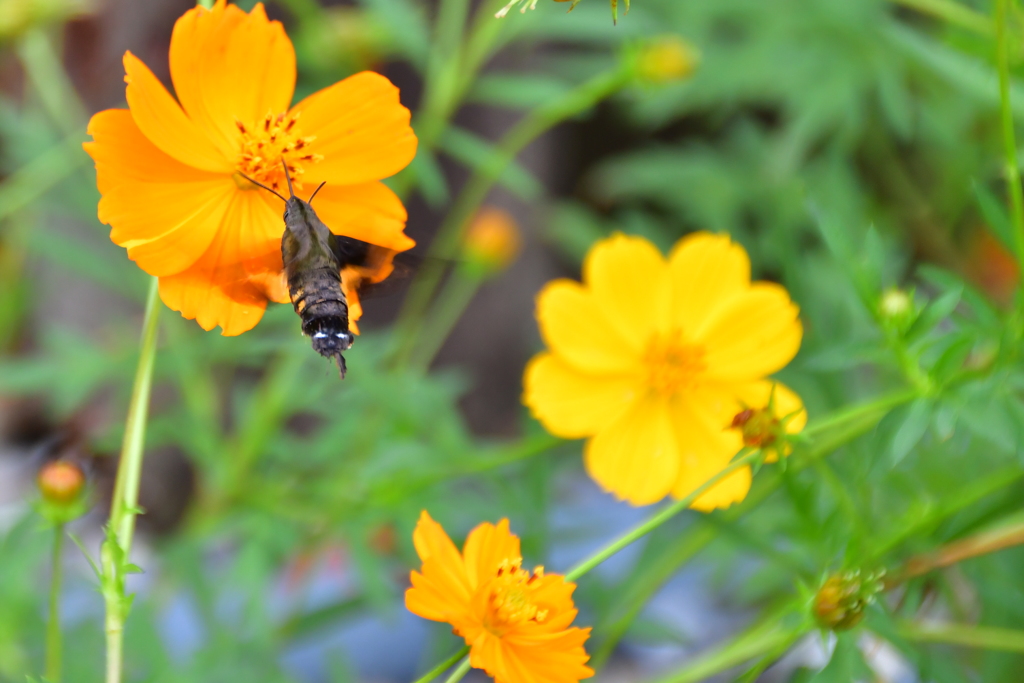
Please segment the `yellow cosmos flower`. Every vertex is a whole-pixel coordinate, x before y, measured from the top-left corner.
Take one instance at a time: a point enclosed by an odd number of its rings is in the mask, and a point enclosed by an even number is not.
[[[541,566],[530,572],[522,568],[519,538],[510,533],[507,518],[497,524],[482,523],[469,534],[461,554],[439,524],[423,511],[413,534],[414,545],[423,564],[421,572],[411,572],[412,587],[405,592],[405,604],[410,611],[427,619],[450,623],[455,633],[463,637],[470,648],[470,664],[484,670],[499,683],[575,683],[594,674],[585,664],[589,658],[583,646],[591,630],[571,626],[577,613],[571,597],[576,586],[559,575],[545,574]]]
[[[668,495],[682,499],[724,468],[743,444],[742,431],[732,428],[736,415],[747,409],[767,409],[773,386],[766,376],[784,367],[798,351],[802,334],[797,309],[784,288],[775,284],[750,281],[750,263],[744,250],[724,236],[701,232],[686,237],[676,245],[667,261],[648,240],[619,234],[595,244],[584,261],[584,284],[562,279],[548,284],[537,298],[537,318],[549,351],[535,356],[526,369],[524,402],[551,433],[564,438],[586,438],[585,461],[588,472],[603,488],[636,505],[653,503]],[[693,506],[704,511],[743,500],[750,486],[750,469],[743,467],[697,498]],[[803,428],[806,418],[800,398],[782,384],[774,384],[773,410],[791,434]]]
[[[219,325],[226,336],[250,330],[262,317],[267,301],[289,301],[282,274],[281,247],[283,206],[280,200],[244,179],[244,175],[283,192],[285,163],[300,193],[307,195],[323,181],[327,185],[316,195],[315,210],[332,231],[400,252],[414,245],[404,233],[406,212],[399,198],[379,181],[399,171],[413,159],[418,142],[409,125],[410,112],[399,103],[398,91],[383,75],[362,72],[313,94],[290,108],[296,77],[295,51],[279,22],[269,21],[261,3],[249,13],[219,0],[211,11],[198,7],[185,13],[175,24],[170,47],[170,69],[176,100],[141,61],[129,52],[124,55],[127,108],[96,113],[88,127],[94,141],[84,146],[95,162],[100,193],[99,219],[112,227],[111,236],[144,271],[160,278],[160,295],[165,304],[209,330]],[[352,273],[351,277],[380,279],[391,266],[388,260],[380,274]],[[349,315],[358,318],[358,301],[353,300]],[[352,283],[346,278],[346,289],[354,295]]]

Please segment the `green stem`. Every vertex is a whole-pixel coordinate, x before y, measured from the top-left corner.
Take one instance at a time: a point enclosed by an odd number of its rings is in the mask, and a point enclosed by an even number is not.
[[[53,41],[42,29],[36,28],[25,33],[17,47],[19,58],[24,68],[28,80],[38,95],[47,114],[57,125],[64,134],[72,134],[79,131],[86,117],[84,108],[62,65],[60,56],[54,46]]]
[[[1012,0],[996,0],[995,7],[996,57],[999,83],[1000,103],[1000,112],[1006,180],[1011,206],[1011,213],[1018,263],[1024,270],[1024,189],[1021,185],[1010,90],[1010,76],[1007,22]]]
[[[468,654],[470,648],[466,646],[432,669],[413,683],[429,683],[435,679],[451,667],[457,662]]]
[[[410,364],[414,369],[426,372],[477,292],[482,282],[480,278],[464,272],[456,271],[452,276],[439,296],[434,312],[430,315],[410,360]]]
[[[910,622],[902,622],[899,626],[899,634],[909,640],[920,642],[938,643],[1009,652],[1024,653],[1024,631],[993,627],[952,624],[925,624]]]
[[[588,572],[619,551],[660,526],[691,505],[699,497],[732,473],[751,464],[761,456],[760,451],[753,451],[739,457],[688,495],[664,508],[586,558],[569,570],[565,575],[566,581],[574,581]]]
[[[692,504],[697,498],[734,471],[750,464],[759,457],[760,452],[754,451],[736,459],[728,466],[684,498],[664,508],[582,561],[565,574],[566,580],[572,581],[583,575],[620,550],[658,527]],[[836,420],[840,418],[853,422],[858,421],[865,414],[874,414],[892,404],[896,405],[917,393],[901,392],[842,412],[817,424],[809,425],[805,430],[805,435],[814,435],[822,432],[824,425],[831,428],[844,426]]]
[[[894,587],[905,581],[965,560],[1019,545],[1024,544],[1024,518],[1019,514],[1014,516],[1015,520],[947,544],[935,551],[913,557],[906,562],[901,570],[886,578],[885,584],[887,589]]]
[[[160,304],[158,292],[158,279],[153,277],[147,298],[139,359],[125,427],[125,431],[112,501],[108,533],[119,549],[118,553],[104,552],[104,570],[107,587],[116,586],[116,590],[104,590],[106,605],[107,659],[107,683],[120,683],[122,678],[123,652],[123,631],[127,600],[123,590],[123,577],[126,572],[138,510],[138,497],[144,450],[144,445],[155,358]]]
[[[973,32],[988,36],[992,35],[995,30],[991,19],[953,0],[890,0],[895,4],[910,8],[933,17]]]
[[[782,651],[809,630],[809,624],[802,622],[796,627],[783,625],[782,621],[793,609],[794,605],[787,605],[783,610],[774,612],[765,620],[725,644],[697,657],[680,670],[658,679],[655,683],[696,683],[757,657]]]
[[[469,657],[466,657],[455,671],[446,679],[446,683],[458,683],[466,674],[470,670],[471,665]]]
[[[82,142],[85,138],[84,131],[79,130],[35,157],[7,176],[0,186],[0,219],[6,218],[32,203],[57,184],[74,173],[89,161],[89,157],[82,153]]]
[[[648,600],[686,563],[717,537],[717,527],[702,520],[673,541],[674,550],[648,566],[640,568],[641,574],[636,579],[637,588],[627,588],[616,605],[608,612],[615,616],[595,630],[606,634],[594,656],[594,669],[602,666]],[[824,456],[873,428],[892,408],[910,401],[918,396],[915,391],[898,391],[867,403],[846,408],[810,422],[801,434],[813,442],[797,450],[785,465],[792,471],[798,472],[812,465]],[[750,511],[755,509],[777,489],[782,481],[782,475],[777,471],[756,479],[751,491],[743,502],[718,514],[722,524],[734,523]]]
[[[49,609],[46,637],[45,677],[50,683],[59,683],[61,678],[62,662],[62,638],[59,613],[62,573],[62,553],[64,533],[64,523],[57,523],[54,528],[54,539],[52,548],[51,569],[51,579],[49,601]]]
[[[429,254],[442,262],[455,254],[466,226],[504,170],[529,143],[557,124],[589,109],[626,85],[632,77],[632,70],[627,64],[601,74],[582,84],[557,100],[537,107],[521,119],[496,146],[488,161],[477,168],[463,188],[441,226],[429,249]],[[429,261],[420,271],[403,306],[396,324],[398,345],[394,358],[398,367],[405,364],[417,342],[419,327],[443,275],[443,270],[438,261]]]

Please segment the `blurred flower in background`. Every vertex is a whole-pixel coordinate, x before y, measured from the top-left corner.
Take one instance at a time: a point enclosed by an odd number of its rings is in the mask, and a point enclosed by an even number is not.
[[[518,226],[513,216],[504,210],[493,207],[484,207],[473,220],[468,229],[463,244],[463,256],[469,266],[479,271],[481,276],[498,274],[514,262],[522,248],[522,241]]]
[[[0,40],[8,40],[35,26],[66,21],[93,12],[95,4],[92,0],[0,0]]]
[[[427,619],[448,622],[470,647],[471,665],[484,670],[499,683],[529,683],[536,680],[554,683],[573,683],[594,674],[585,664],[589,658],[583,646],[591,630],[570,626],[578,613],[571,598],[576,585],[555,574],[545,574],[541,566],[531,572],[523,569],[519,538],[510,533],[508,519],[503,519],[496,525],[481,523],[469,534],[461,555],[439,524],[423,510],[413,536],[415,549],[423,563],[421,572],[411,572],[412,587],[405,594],[406,607],[412,612]]]
[[[687,78],[694,72],[700,60],[700,55],[696,48],[677,35],[660,36],[647,42],[638,52],[636,66],[638,76],[644,81],[651,84],[663,84]]]
[[[327,183],[317,197],[316,211],[333,231],[397,251],[409,249],[415,243],[403,233],[407,214],[399,198],[380,181],[405,167],[415,155],[417,140],[409,125],[410,112],[399,103],[398,90],[384,77],[371,72],[359,73],[308,97],[289,110],[296,78],[294,50],[279,21],[269,21],[260,3],[249,14],[220,0],[212,11],[197,7],[177,20],[170,45],[170,70],[180,104],[175,102],[148,68],[131,53],[124,54],[129,110],[112,109],[95,114],[88,127],[94,141],[85,147],[96,162],[100,220],[112,227],[111,236],[145,272],[160,277],[160,295],[166,305],[209,330],[219,325],[224,335],[237,335],[257,325],[268,301],[287,302],[280,243],[284,227],[280,199],[259,190],[247,177],[282,192],[286,164],[298,190]]]
[[[605,489],[638,506],[655,502],[667,495],[683,498],[727,466],[744,443],[739,432],[727,429],[740,411],[768,406],[774,386],[764,377],[784,367],[797,352],[803,334],[797,310],[785,289],[772,283],[751,282],[748,254],[726,236],[703,232],[679,240],[667,261],[647,239],[619,234],[595,244],[584,262],[584,284],[562,279],[551,283],[538,296],[537,317],[549,351],[536,356],[526,369],[524,401],[549,431],[563,438],[588,438],[584,454],[587,471]],[[729,506],[745,497],[751,481],[750,468],[741,468],[698,498],[692,507],[703,510]],[[777,415],[795,415],[786,427],[796,432],[805,424],[800,399],[782,384],[774,384]]]

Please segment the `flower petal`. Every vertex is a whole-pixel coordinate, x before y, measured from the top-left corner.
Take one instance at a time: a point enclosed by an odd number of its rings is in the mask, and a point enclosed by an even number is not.
[[[628,375],[599,375],[582,373],[552,353],[542,353],[534,357],[527,366],[524,376],[524,391],[523,402],[531,409],[531,413],[554,435],[570,439],[592,436],[634,403],[640,392],[637,380]]]
[[[171,276],[160,278],[160,297],[168,308],[178,311],[187,319],[195,319],[202,328],[208,331],[220,325],[223,336],[236,336],[253,328],[263,316],[267,300],[266,295],[256,286],[244,281],[222,283],[215,279],[213,273],[201,263],[192,268]]]
[[[706,376],[712,380],[727,381],[759,379],[784,367],[798,352],[802,335],[802,327],[798,317],[799,310],[783,287],[770,283],[761,282],[753,284],[749,290],[732,298],[714,310],[705,323],[696,333],[696,338],[707,350],[704,360],[707,364]]]
[[[677,397],[672,403],[673,424],[679,446],[681,461],[678,479],[674,484],[672,494],[676,499],[685,497],[727,466],[742,447],[742,438],[738,432],[729,428],[731,418],[737,411],[738,401],[727,392],[703,390],[693,395]],[[745,497],[750,485],[750,468],[742,468],[700,496],[691,507],[704,511],[720,507],[727,507]]]
[[[97,184],[101,194],[122,183],[131,182],[194,182],[200,180],[223,180],[223,174],[205,172],[182,163],[157,148],[141,132],[128,109],[109,109],[94,114],[88,123],[87,132],[94,140],[84,143],[83,147],[94,160],[97,171]]]
[[[494,577],[499,566],[506,560],[512,561],[521,557],[520,544],[518,537],[510,533],[508,519],[501,519],[497,525],[482,523],[471,531],[464,546],[464,558],[469,585],[474,590]]]
[[[692,331],[701,327],[715,306],[744,291],[750,286],[750,262],[745,250],[739,245],[732,242],[728,235],[718,235],[706,232],[698,232],[685,237],[676,244],[671,253],[669,260],[673,292],[672,312],[675,326],[685,331]]]
[[[643,353],[653,334],[668,331],[671,322],[669,316],[670,295],[669,272],[664,258],[655,246],[645,238],[616,234],[609,238],[598,242],[590,250],[583,264],[584,282],[600,305],[607,313],[608,320],[628,346],[636,353]]]
[[[668,414],[667,402],[656,397],[646,397],[638,401],[586,443],[584,455],[587,471],[604,489],[635,505],[645,505],[658,501],[670,492],[678,476],[680,465],[680,457],[677,443]]]
[[[291,102],[296,76],[295,52],[280,22],[268,20],[262,4],[258,3],[248,15],[238,7],[220,0],[211,11],[198,7],[188,11],[176,22],[170,43],[170,71],[177,96],[189,118],[204,129],[212,141],[228,156],[237,154],[240,135],[236,120],[250,127],[269,113],[278,114],[286,112]]]
[[[444,575],[449,588],[462,599],[468,600],[470,592],[470,585],[463,559],[449,537],[441,526],[424,510],[421,514],[413,534],[413,542],[418,555],[424,563],[429,561],[437,563],[444,571]]]
[[[106,110],[92,117],[87,130],[94,140],[83,146],[96,162],[98,186],[102,194],[98,211],[100,221],[111,226],[111,240],[128,249],[128,255],[146,272],[158,276],[171,275],[190,267],[209,248],[237,187],[223,175],[200,171],[177,161],[160,151],[141,133],[128,110]]]
[[[270,293],[267,288],[267,281],[278,276],[282,269],[280,246],[283,223],[256,192],[235,190],[230,205],[211,245],[198,261],[186,271],[161,279],[160,292],[164,303],[187,318],[194,319],[207,331],[219,325],[224,336],[234,336],[253,328],[261,319]]]
[[[309,149],[311,153],[323,155],[321,163],[309,165],[304,179],[316,183],[323,181],[336,185],[348,185],[383,179],[395,174],[409,164],[415,155],[418,140],[409,124],[411,112],[400,104],[398,90],[385,76],[367,71],[351,76],[302,100],[292,110],[301,113],[299,125],[303,134],[316,136]]]
[[[415,242],[404,233],[407,217],[407,213],[400,199],[383,183],[374,181],[355,185],[325,185],[316,195],[313,206],[318,216],[334,234],[347,236],[397,251],[405,251],[415,246]]]
[[[636,352],[626,343],[624,335],[612,326],[605,307],[595,295],[576,282],[566,279],[560,279],[548,283],[537,296],[537,316],[541,333],[550,350],[572,367],[585,373],[612,374],[636,372],[639,368],[639,359]]]
[[[126,96],[133,119],[146,138],[164,153],[185,164],[201,170],[217,173],[230,173],[233,169],[233,161],[211,141],[205,129],[187,117],[185,113],[147,66],[130,52],[126,52],[123,60],[126,73]]]
[[[518,671],[521,676],[526,676],[530,678],[514,678],[509,681],[531,680],[537,683],[575,683],[594,674],[593,670],[584,665],[590,659],[583,646],[590,634],[590,629],[570,628],[556,633],[543,634],[522,644],[512,637],[503,639],[506,666],[511,671]]]

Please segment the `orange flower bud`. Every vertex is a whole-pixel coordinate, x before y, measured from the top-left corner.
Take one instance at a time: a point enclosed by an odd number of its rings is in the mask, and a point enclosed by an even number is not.
[[[85,474],[79,466],[69,461],[63,460],[48,462],[40,471],[37,478],[37,483],[44,499],[49,503],[57,505],[66,505],[76,500],[82,492],[85,482]]]
[[[679,36],[671,35],[654,39],[640,49],[637,64],[637,74],[642,80],[654,84],[662,84],[685,79],[693,73],[699,61],[699,52]]]
[[[480,269],[485,274],[494,274],[507,268],[517,257],[521,249],[521,239],[518,226],[514,218],[506,211],[492,207],[485,207],[476,216],[470,226],[464,239],[463,250],[465,259],[473,266]]]
[[[773,445],[781,434],[782,428],[779,420],[769,408],[759,409],[747,408],[734,416],[730,428],[741,430],[744,446],[754,448],[762,448]]]

